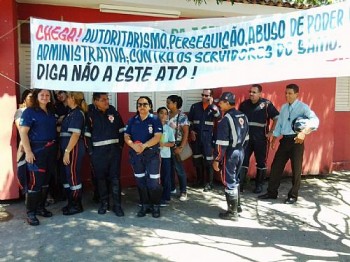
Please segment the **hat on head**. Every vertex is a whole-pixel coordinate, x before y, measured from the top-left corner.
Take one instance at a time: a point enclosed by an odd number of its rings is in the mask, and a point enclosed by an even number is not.
[[[222,93],[222,94],[219,99],[219,101],[225,101],[230,102],[228,103],[232,105],[235,104],[235,95],[233,93],[229,92],[226,92]]]

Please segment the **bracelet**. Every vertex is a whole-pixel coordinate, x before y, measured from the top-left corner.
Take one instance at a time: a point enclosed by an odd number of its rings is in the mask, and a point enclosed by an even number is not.
[[[71,152],[67,149],[66,148],[64,152],[66,153],[70,153]]]

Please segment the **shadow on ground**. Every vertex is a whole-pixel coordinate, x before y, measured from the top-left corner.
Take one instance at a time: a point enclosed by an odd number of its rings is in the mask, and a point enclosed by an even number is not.
[[[284,178],[281,184],[279,198],[271,201],[261,201],[248,189],[242,196],[244,210],[238,222],[218,220],[218,212],[226,208],[222,188],[219,184],[212,192],[204,193],[199,189],[189,188],[189,200],[181,203],[175,196],[169,206],[161,209],[162,215],[160,219],[150,217],[136,218],[138,198],[136,188],[124,189],[123,205],[126,216],[118,219],[111,211],[104,215],[98,215],[90,193],[84,195],[84,213],[68,217],[62,216],[60,210],[65,203],[59,202],[49,207],[54,213],[53,218],[40,218],[41,225],[37,227],[30,227],[25,222],[24,205],[23,201],[2,202],[1,207],[14,216],[11,220],[0,222],[0,261],[12,261],[16,260],[33,261],[95,261],[99,260],[116,261],[211,261],[222,259],[236,261],[350,261],[350,238],[349,231],[350,197],[349,174],[343,172],[324,177],[307,177],[303,180],[297,205],[284,205],[283,201],[290,186],[290,178]]]

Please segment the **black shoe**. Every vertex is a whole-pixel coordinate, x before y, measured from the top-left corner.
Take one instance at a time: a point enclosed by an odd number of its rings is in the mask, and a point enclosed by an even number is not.
[[[289,197],[283,202],[286,204],[295,204],[297,202],[297,198]]]
[[[219,218],[226,220],[229,220],[238,221],[238,213],[234,212],[226,211],[227,212],[219,213]]]
[[[143,205],[141,205],[141,207],[137,214],[137,217],[142,217],[146,216],[147,210],[146,212],[146,207]]]
[[[160,216],[160,209],[158,205],[155,205],[152,211],[152,217],[157,218],[161,217]]]
[[[271,195],[268,193],[266,193],[257,197],[260,199],[277,199],[277,196]]]
[[[69,207],[68,207],[63,211],[63,215],[72,215],[83,212],[83,209],[82,209],[77,206],[71,206]]]
[[[36,212],[36,216],[37,215],[44,217],[51,217],[53,216],[52,212],[48,211],[45,207],[41,207],[43,208],[38,208]]]
[[[204,192],[208,192],[212,190],[213,188],[212,184],[208,183],[208,185],[207,183],[203,190]]]
[[[29,212],[31,213],[27,213],[27,219],[26,219],[28,224],[32,226],[36,226],[40,224],[39,220],[36,218],[38,217],[36,217],[34,212]]]
[[[240,213],[242,212],[242,208],[240,204],[238,207],[237,205],[237,212]]]
[[[125,216],[124,215],[124,212],[120,205],[116,205],[118,206],[114,206],[113,209],[114,212],[116,216],[121,217]]]
[[[105,214],[108,208],[108,202],[103,201],[103,203],[102,201],[98,210],[98,214]]]
[[[256,187],[253,191],[253,193],[258,194],[260,194],[262,191],[262,186],[260,185]]]

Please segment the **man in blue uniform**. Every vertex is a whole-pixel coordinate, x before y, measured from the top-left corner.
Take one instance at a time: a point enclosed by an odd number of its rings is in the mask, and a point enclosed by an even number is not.
[[[196,169],[197,179],[197,184],[204,187],[205,179],[203,167],[205,167],[208,178],[208,183],[205,185],[204,192],[212,190],[213,180],[213,174],[214,174],[212,166],[213,156],[213,143],[215,140],[213,137],[213,133],[215,120],[219,119],[221,115],[219,108],[213,104],[213,89],[204,89],[202,93],[202,101],[194,104],[191,107],[188,116],[190,123],[190,132],[191,144],[193,152],[193,163]]]
[[[245,158],[240,173],[240,191],[243,192],[243,188],[249,166],[250,158],[253,152],[255,157],[257,170],[255,181],[255,186],[254,193],[261,193],[264,179],[266,176],[266,169],[267,171],[266,163],[268,152],[268,143],[277,122],[279,112],[270,101],[261,97],[262,86],[258,84],[251,85],[249,92],[249,98],[241,103],[238,110],[242,112],[247,116],[249,123],[249,141],[245,151]],[[270,120],[273,120],[272,126],[270,131]]]
[[[109,198],[107,184],[110,184],[114,205],[113,210],[117,216],[125,216],[121,206],[121,195],[120,174],[121,170],[120,163],[122,149],[124,142],[124,124],[120,115],[113,106],[109,105],[108,93],[93,93],[93,98],[95,109],[88,112],[87,123],[87,129],[85,135],[91,139],[87,139],[88,148],[97,181],[97,185],[100,198],[100,206],[98,210],[98,214],[105,214],[109,205],[108,200]]]
[[[275,129],[273,133],[273,138],[271,142],[271,148],[274,149],[277,137],[282,136],[279,146],[272,162],[270,178],[266,194],[260,195],[258,199],[276,199],[278,195],[278,190],[283,171],[288,160],[291,159],[292,173],[292,187],[288,193],[288,197],[285,201],[286,204],[293,204],[297,201],[301,180],[303,156],[304,152],[304,143],[305,135],[318,128],[319,124],[319,120],[315,113],[304,103],[298,100],[299,86],[295,84],[288,84],[285,93],[287,103],[282,106],[279,118]],[[293,121],[299,117],[308,118],[308,126],[301,131],[303,132],[296,133],[292,127]]]
[[[213,168],[216,172],[222,170],[222,176],[224,180],[223,182],[225,187],[225,194],[228,207],[227,211],[219,214],[220,219],[233,220],[238,220],[239,190],[239,175],[238,173],[242,164],[244,156],[244,147],[249,138],[249,129],[247,117],[241,112],[235,109],[235,96],[230,92],[225,92],[220,96],[219,108],[225,113],[222,119],[218,124],[217,135],[217,139],[215,144]]]

